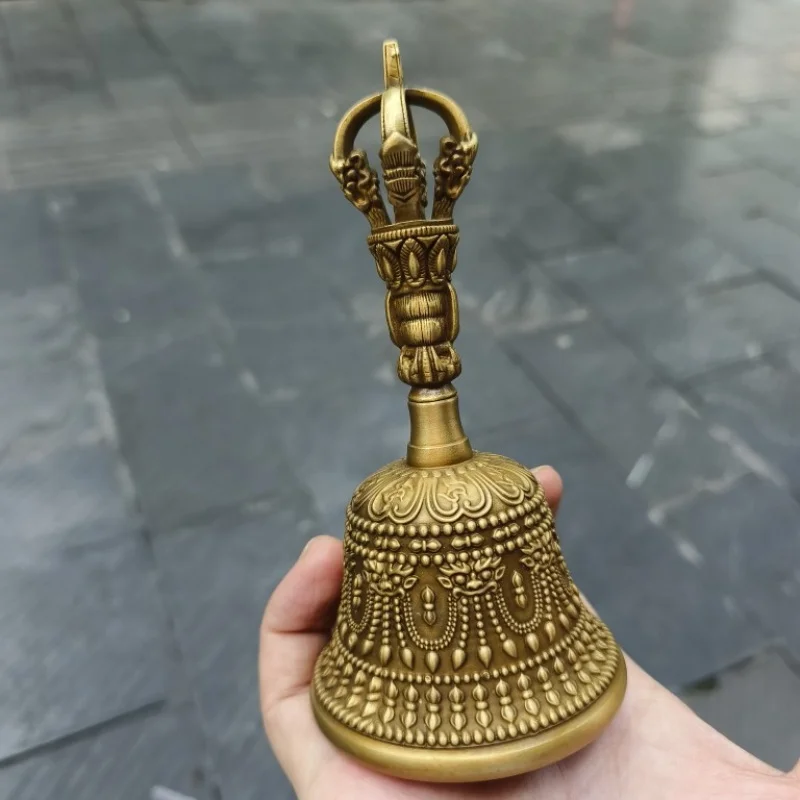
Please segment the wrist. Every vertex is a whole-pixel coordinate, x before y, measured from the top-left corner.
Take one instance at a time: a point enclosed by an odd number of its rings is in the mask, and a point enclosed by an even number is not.
[[[790,774],[786,774],[771,772],[767,774],[760,774],[749,771],[744,774],[740,773],[736,780],[737,788],[734,794],[730,793],[730,784],[723,796],[740,798],[744,800],[800,800],[800,782]]]

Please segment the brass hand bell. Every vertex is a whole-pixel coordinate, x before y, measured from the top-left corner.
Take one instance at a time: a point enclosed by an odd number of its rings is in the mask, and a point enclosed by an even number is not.
[[[453,344],[459,328],[457,298],[450,279],[456,264],[458,229],[452,218],[453,206],[470,179],[478,142],[462,110],[449,98],[432,90],[404,88],[397,42],[384,42],[384,90],[359,102],[346,113],[336,132],[330,166],[348,200],[370,220],[368,245],[387,288],[385,308],[391,341],[400,349],[397,376],[409,386],[410,438],[406,456],[371,475],[357,489],[346,511],[344,583],[335,628],[315,667],[312,703],[320,727],[334,744],[377,770],[403,778],[431,781],[479,781],[531,771],[566,757],[593,741],[611,720],[625,695],[625,661],[609,630],[583,603],[567,569],[544,492],[528,469],[506,457],[473,451],[461,424],[453,381],[462,368]],[[448,128],[433,168],[433,212],[426,219],[426,171],[417,146],[411,106],[421,106],[440,116]],[[365,122],[379,112],[381,127],[380,157],[386,193],[396,221],[391,221],[379,190],[379,180],[364,151],[355,148],[355,137]]]

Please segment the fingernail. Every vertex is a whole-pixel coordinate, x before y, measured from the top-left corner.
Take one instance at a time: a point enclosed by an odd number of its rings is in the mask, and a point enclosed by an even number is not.
[[[552,466],[548,465],[540,465],[542,466],[535,467],[533,470],[533,475],[537,475],[546,470],[551,470],[555,469]]]
[[[313,538],[307,542],[303,548],[300,554],[299,558],[302,558],[306,553],[309,549],[314,540]]]

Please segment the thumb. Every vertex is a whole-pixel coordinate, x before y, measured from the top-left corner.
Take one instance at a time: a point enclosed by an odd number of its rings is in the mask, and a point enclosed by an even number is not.
[[[533,475],[542,487],[544,491],[546,499],[554,515],[557,513],[561,500],[563,492],[563,483],[561,478],[557,471],[551,466],[546,465],[537,467],[532,470]]]
[[[266,607],[262,624],[259,659],[259,683],[262,715],[266,732],[276,756],[293,784],[320,762],[329,748],[327,742],[315,724],[308,699],[308,691],[316,659],[328,638],[340,593],[343,563],[342,544],[334,538],[325,536],[312,539],[294,566],[276,588]]]

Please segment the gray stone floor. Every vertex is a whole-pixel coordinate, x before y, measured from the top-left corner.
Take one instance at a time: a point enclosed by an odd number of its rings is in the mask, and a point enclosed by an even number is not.
[[[348,104],[379,86],[381,39],[399,37],[409,82],[440,87],[462,101],[482,140],[474,180],[458,209],[462,240],[456,283],[463,307],[461,391],[466,425],[476,446],[559,467],[568,486],[559,529],[577,580],[634,657],[740,744],[785,769],[800,755],[800,133],[800,4],[795,0],[639,0],[629,17],[593,0],[442,0],[434,2],[19,0],[0,3],[0,528],[0,799],[5,800],[164,800],[170,790],[198,800],[286,799],[291,795],[263,740],[257,709],[255,667],[257,622],[270,591],[312,534],[340,529],[345,501],[362,476],[403,452],[406,436],[404,393],[391,377],[393,356],[382,318],[382,290],[365,247],[363,223],[340,195],[326,167],[333,126]]]

